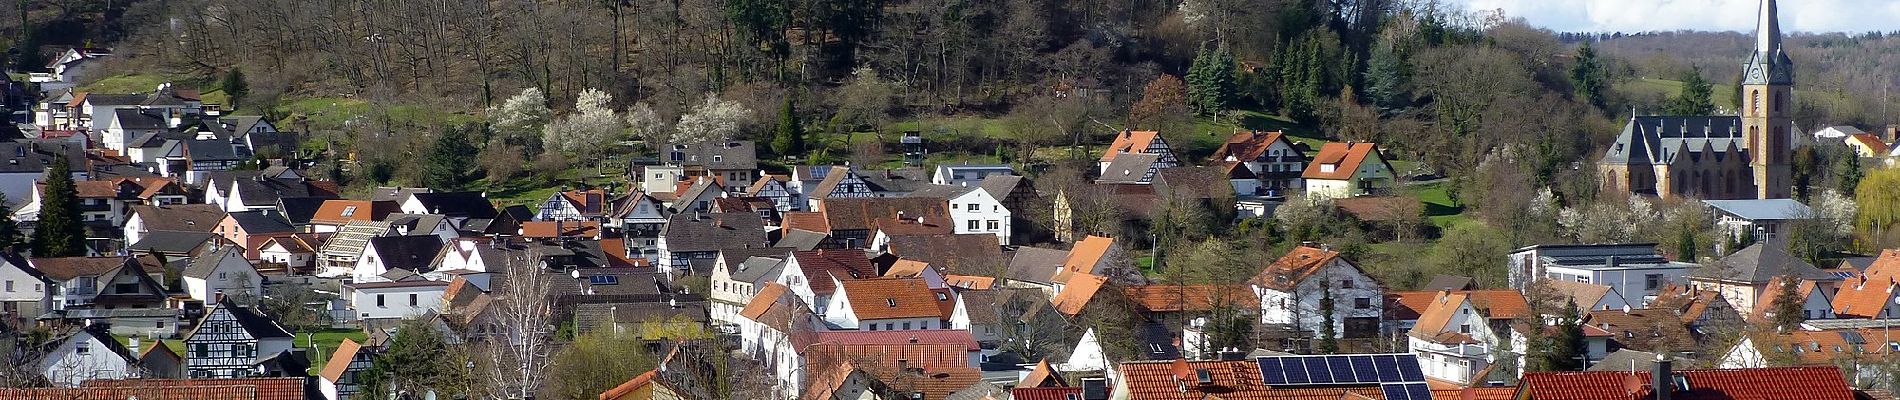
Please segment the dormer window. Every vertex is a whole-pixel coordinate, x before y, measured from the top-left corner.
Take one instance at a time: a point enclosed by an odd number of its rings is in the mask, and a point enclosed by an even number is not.
[[[1321,173],[1331,173],[1337,170],[1337,164],[1321,164]]]

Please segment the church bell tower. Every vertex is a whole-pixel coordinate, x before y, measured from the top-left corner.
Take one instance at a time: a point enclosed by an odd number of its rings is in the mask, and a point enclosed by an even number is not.
[[[1758,199],[1789,198],[1792,190],[1790,166],[1793,142],[1793,86],[1794,74],[1793,64],[1782,48],[1776,0],[1762,0],[1757,33],[1757,46],[1743,70],[1745,75],[1742,85],[1744,99],[1740,115],[1742,131],[1748,147]]]

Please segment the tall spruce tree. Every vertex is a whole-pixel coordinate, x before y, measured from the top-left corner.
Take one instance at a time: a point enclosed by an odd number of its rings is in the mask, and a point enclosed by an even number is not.
[[[1668,112],[1673,115],[1684,116],[1692,116],[1709,115],[1714,112],[1712,100],[1712,88],[1710,82],[1703,78],[1698,67],[1684,74],[1682,78],[1683,88],[1677,97],[1672,100],[1668,107]]]
[[[45,174],[44,187],[40,200],[40,212],[32,241],[33,255],[37,257],[60,257],[85,256],[87,252],[85,241],[85,228],[82,221],[75,185],[70,174],[70,162],[62,152],[51,162]]]
[[[248,83],[244,74],[241,69],[233,68],[222,78],[220,86],[228,98],[231,106],[234,110],[239,107],[243,100],[248,94]]]
[[[473,159],[479,150],[474,145],[468,131],[477,128],[472,126],[445,127],[431,147],[425,159],[423,183],[428,188],[451,190],[462,188],[468,181],[474,167]]]
[[[1839,152],[1832,168],[1832,172],[1836,178],[1836,189],[1846,196],[1855,196],[1860,182],[1865,176],[1865,172],[1861,169],[1860,157],[1851,150]]]
[[[1320,288],[1322,297],[1320,303],[1321,324],[1320,341],[1316,349],[1319,354],[1331,354],[1339,352],[1338,333],[1334,326],[1336,321],[1334,298],[1329,278],[1321,281]]]
[[[1576,99],[1585,101],[1589,104],[1600,109],[1606,107],[1606,93],[1608,89],[1608,74],[1598,58],[1596,52],[1589,43],[1585,42],[1577,51],[1576,62],[1570,72],[1570,79],[1575,92]]]
[[[780,156],[802,156],[805,150],[805,133],[801,118],[796,112],[794,96],[787,96],[780,110],[778,122],[771,145],[772,150]]]
[[[1779,287],[1773,289],[1778,291],[1771,309],[1773,313],[1772,320],[1778,331],[1785,332],[1800,329],[1800,324],[1806,320],[1803,307],[1805,302],[1798,290],[1800,283],[1797,276],[1788,275],[1782,277]]]
[[[9,200],[4,193],[0,193],[0,253],[12,253],[20,250],[26,239],[20,230],[17,222],[12,217],[13,204]]]

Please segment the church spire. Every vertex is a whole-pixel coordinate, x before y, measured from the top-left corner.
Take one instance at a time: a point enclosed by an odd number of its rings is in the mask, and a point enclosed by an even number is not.
[[[1756,50],[1759,55],[1765,57],[1777,57],[1781,49],[1781,32],[1778,21],[1778,11],[1775,0],[1762,0],[1758,24],[1757,41],[1758,41]]]

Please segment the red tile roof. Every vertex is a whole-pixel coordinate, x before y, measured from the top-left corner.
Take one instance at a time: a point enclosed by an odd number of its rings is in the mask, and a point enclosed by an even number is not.
[[[831,229],[825,213],[819,212],[786,212],[782,214],[782,227],[785,229],[796,229],[827,234],[831,234]]]
[[[1266,153],[1273,144],[1285,139],[1283,131],[1265,132],[1237,132],[1232,136],[1220,147],[1216,151],[1209,159],[1217,161],[1224,160],[1231,157],[1239,161],[1249,161],[1256,160]]]
[[[656,383],[657,370],[650,370],[646,372],[636,376],[625,382],[598,395],[599,400],[616,400],[630,394],[643,387]]]
[[[742,309],[740,314],[748,319],[759,320],[762,315],[785,294],[787,287],[776,282],[768,282],[755,293],[753,300]]]
[[[1799,367],[1710,370],[1682,370],[1675,373],[1687,380],[1690,390],[1673,392],[1670,397],[1675,400],[1805,399],[1814,400],[1851,400],[1855,397],[1838,367]],[[1518,398],[1533,400],[1581,400],[1651,398],[1651,373],[1647,371],[1637,372],[1596,371],[1592,372],[1531,372],[1524,375],[1518,389]]]
[[[1044,359],[1038,362],[1025,377],[1018,382],[1016,387],[1054,387],[1067,386],[1061,375]]]
[[[391,201],[378,202],[374,201],[330,199],[323,202],[310,221],[317,224],[342,225],[352,222],[382,221],[387,215],[399,211],[399,205]]]
[[[945,275],[944,278],[947,286],[970,290],[988,290],[993,288],[997,278],[992,277],[961,275]]]
[[[334,382],[338,381],[343,374],[347,371],[349,365],[361,347],[358,343],[351,339],[345,338],[339,345],[335,351],[330,354],[327,363],[320,372],[319,376]]]
[[[1112,238],[1096,236],[1089,236],[1075,244],[1064,261],[1062,269],[1055,274],[1054,281],[1066,281],[1070,274],[1078,272],[1092,274],[1096,273],[1095,268],[1113,247],[1115,240]]]
[[[1876,318],[1894,297],[1896,279],[1900,279],[1900,250],[1889,249],[1884,251],[1861,275],[1844,280],[1832,303],[1834,313],[1843,318]]]
[[[1018,387],[1011,390],[1011,398],[1015,400],[1073,400],[1081,397],[1082,393],[1082,388],[1076,387]]]
[[[1051,302],[1061,313],[1072,316],[1079,314],[1106,282],[1106,278],[1090,274],[1077,272],[1071,275],[1060,292],[1055,295]]]
[[[1856,140],[1864,146],[1868,147],[1874,157],[1882,157],[1886,156],[1890,149],[1888,144],[1882,141],[1880,137],[1869,133],[1852,134],[1851,138]]]
[[[1159,136],[1157,131],[1125,131],[1118,135],[1100,159],[1102,163],[1112,162],[1118,153],[1144,153]]]
[[[1516,387],[1470,387],[1458,389],[1432,389],[1433,399],[1458,400],[1515,400]]]
[[[144,400],[304,400],[303,378],[235,378],[231,379],[160,379],[96,380],[88,381],[78,388],[0,389],[0,398],[26,400],[121,400],[133,398]]]
[[[901,330],[855,331],[843,330],[814,332],[815,343],[830,343],[858,345],[936,344],[961,346],[965,351],[980,351],[979,344],[968,330],[948,330],[934,329],[932,330]]]
[[[1416,320],[1420,318],[1425,310],[1431,306],[1438,297],[1440,292],[1434,291],[1396,291],[1387,293],[1386,309],[1392,320]]]
[[[797,251],[791,253],[801,269],[815,294],[827,295],[835,292],[836,288],[832,279],[834,277],[840,281],[876,277],[876,267],[872,265],[863,250],[853,249],[820,249],[809,251]]]
[[[1349,179],[1359,170],[1361,166],[1369,157],[1378,162],[1384,162],[1383,157],[1379,155],[1376,144],[1363,142],[1355,143],[1327,143],[1323,145],[1309,166],[1305,168],[1302,175],[1303,179],[1344,180]],[[1325,172],[1321,165],[1333,165],[1331,172]]]
[[[1241,285],[1146,285],[1123,288],[1124,293],[1143,310],[1150,312],[1208,311],[1217,306],[1237,307],[1242,309],[1259,308],[1258,298],[1253,296],[1251,289]]]
[[[937,305],[936,297],[922,278],[873,278],[869,279],[843,280],[841,288],[852,310],[860,320],[911,318],[941,318],[941,313]]]
[[[1333,260],[1340,257],[1339,252],[1307,246],[1301,246],[1293,249],[1257,274],[1250,282],[1255,285],[1282,291],[1289,291],[1310,276],[1320,271]]]
[[[520,223],[521,236],[529,238],[547,238],[568,237],[595,238],[599,237],[601,230],[600,223],[596,221],[529,221]]]

